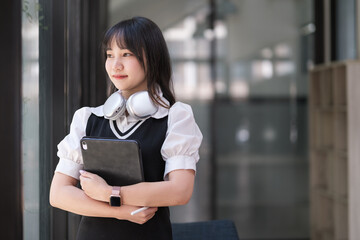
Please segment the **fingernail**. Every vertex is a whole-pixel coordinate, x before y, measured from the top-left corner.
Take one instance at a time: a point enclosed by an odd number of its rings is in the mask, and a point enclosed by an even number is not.
[[[86,172],[83,170],[79,170],[80,174],[82,174]]]

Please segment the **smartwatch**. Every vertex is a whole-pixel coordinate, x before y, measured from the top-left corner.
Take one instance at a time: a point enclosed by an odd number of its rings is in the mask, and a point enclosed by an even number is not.
[[[121,187],[115,186],[113,187],[112,188],[112,192],[110,196],[110,200],[109,202],[110,206],[115,206],[117,207],[121,206],[120,188]]]

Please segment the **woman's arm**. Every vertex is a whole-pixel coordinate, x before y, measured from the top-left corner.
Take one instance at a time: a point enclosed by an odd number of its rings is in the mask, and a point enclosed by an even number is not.
[[[182,205],[187,204],[191,197],[193,192],[195,173],[193,170],[176,170],[169,173],[169,180],[160,182],[153,183],[147,182],[121,188],[121,193],[122,199],[124,204],[139,206],[171,206]]]
[[[152,218],[157,210],[157,208],[150,208],[140,213],[133,216],[129,213],[139,208],[136,207],[124,205],[120,207],[111,207],[108,203],[95,200],[87,196],[84,191],[76,187],[78,180],[64,174],[56,172],[53,178],[50,190],[50,204],[55,207],[71,212],[81,215],[87,216],[100,217],[108,217],[122,219],[142,224]]]
[[[121,187],[121,196],[123,204],[135,206],[151,206],[149,207],[184,205],[189,201],[192,195],[194,184],[195,174],[194,170],[188,170],[182,169],[169,172],[169,181],[153,182],[146,182],[135,184],[134,185]],[[104,182],[98,175],[87,172],[82,172],[80,178],[82,187],[87,195],[92,198],[104,201],[108,201],[111,191],[111,187]]]

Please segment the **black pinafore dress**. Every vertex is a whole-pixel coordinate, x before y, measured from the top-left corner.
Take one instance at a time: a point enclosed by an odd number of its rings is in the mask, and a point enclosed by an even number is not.
[[[102,218],[82,216],[77,235],[77,240],[120,240],[124,239],[139,240],[172,240],[172,232],[170,220],[169,207],[159,207],[154,217],[144,224],[140,225],[129,221],[110,218]],[[165,162],[162,157],[160,151],[166,135],[167,127],[167,117],[160,119],[149,118],[138,127],[127,139],[135,140],[139,143],[142,153],[144,176],[146,182],[163,181],[163,177],[165,166]],[[86,130],[86,135],[94,137],[105,137],[116,138],[109,125],[109,120],[97,116],[93,114],[89,118]],[[123,136],[133,130],[139,122],[125,133],[121,133],[114,124],[116,130],[119,135]]]

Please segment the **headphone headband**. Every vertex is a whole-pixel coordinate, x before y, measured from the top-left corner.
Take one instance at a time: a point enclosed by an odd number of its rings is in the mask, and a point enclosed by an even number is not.
[[[128,100],[123,97],[120,92],[116,92],[111,95],[105,102],[103,107],[104,117],[111,120],[115,120],[125,113],[126,110],[129,115],[137,119],[145,119],[153,115],[158,110],[158,106],[154,104],[149,95],[147,91],[140,91],[131,95]]]

